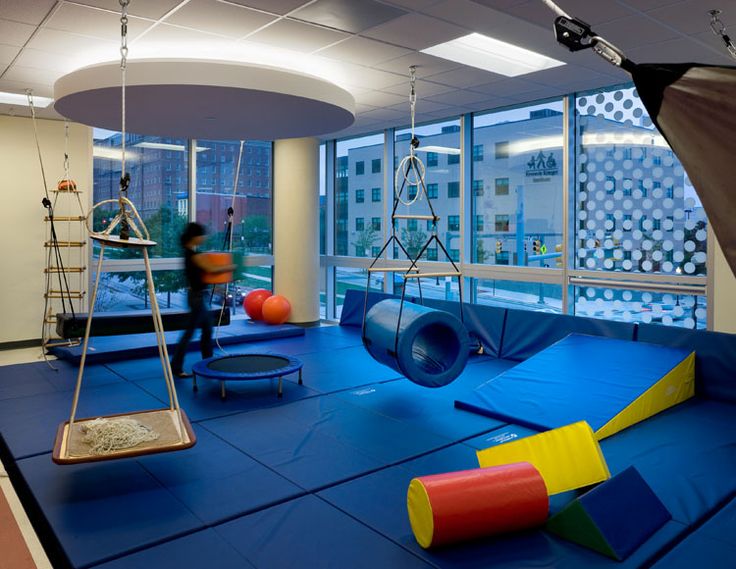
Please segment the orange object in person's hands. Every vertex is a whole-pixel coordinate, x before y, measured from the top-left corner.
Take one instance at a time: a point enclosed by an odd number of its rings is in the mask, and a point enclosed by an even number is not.
[[[231,253],[212,252],[203,254],[207,257],[208,264],[220,267],[228,266],[233,264],[232,255]],[[233,271],[229,271],[227,272],[217,272],[219,273],[205,272],[203,275],[203,281],[207,284],[223,284],[232,281],[233,277]]]

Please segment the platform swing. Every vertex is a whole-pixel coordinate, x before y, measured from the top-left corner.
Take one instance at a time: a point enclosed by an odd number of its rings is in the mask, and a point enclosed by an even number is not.
[[[469,335],[463,323],[462,292],[462,274],[438,235],[438,224],[440,218],[435,211],[426,189],[425,178],[426,168],[415,152],[421,143],[415,133],[416,93],[416,66],[410,66],[410,91],[411,135],[409,153],[399,164],[395,175],[393,205],[391,216],[391,234],[368,268],[362,329],[363,344],[374,359],[400,373],[413,382],[426,387],[441,387],[453,381],[463,370],[467,362],[469,351]],[[421,278],[457,277],[460,303],[460,319],[445,311],[425,307],[421,284]],[[403,281],[401,298],[381,301],[368,309],[368,295],[372,273],[400,274]],[[415,255],[411,255],[397,235],[398,220],[416,220],[429,221],[432,227],[430,236]],[[450,264],[451,270],[443,271],[423,272],[419,263],[431,244],[435,242]],[[378,266],[391,244],[396,244],[410,264]],[[425,198],[430,214],[399,214],[398,210],[401,205],[409,207]],[[406,300],[406,284],[414,280],[418,283],[419,304]]]
[[[629,73],[633,80],[640,98],[654,123],[682,164],[703,205],[732,272],[736,275],[736,225],[733,221],[736,210],[736,194],[733,190],[733,181],[736,177],[736,162],[733,158],[733,149],[736,140],[736,67],[693,63],[663,63],[637,64],[628,59],[621,49],[592,31],[591,26],[579,19],[570,16],[552,0],[541,0],[555,13],[554,28],[557,41],[573,52],[590,49],[609,62]],[[736,50],[717,14],[711,14],[714,30],[725,42],[731,55],[736,58]]]
[[[69,420],[59,425],[51,459],[58,464],[70,464],[130,457],[185,449],[195,445],[196,438],[188,419],[179,405],[168,355],[161,316],[155,292],[148,251],[157,244],[151,239],[143,221],[127,194],[131,176],[126,171],[126,107],[125,98],[127,53],[127,8],[130,0],[120,0],[121,9],[122,163],[119,196],[117,200],[104,200],[94,205],[86,219],[91,238],[100,247],[94,283],[83,341],[82,355]],[[135,249],[142,252],[151,307],[151,311],[162,368],[170,403],[167,408],[79,419],[77,414],[95,302],[99,286],[106,247]],[[90,224],[96,208],[109,203],[117,203],[119,211],[104,231],[95,232]]]

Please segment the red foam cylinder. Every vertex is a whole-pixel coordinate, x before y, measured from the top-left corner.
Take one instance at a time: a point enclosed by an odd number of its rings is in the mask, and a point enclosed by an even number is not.
[[[210,284],[223,284],[231,281],[233,277],[233,272],[223,272],[219,273],[203,273],[203,282]],[[226,253],[208,252],[210,253],[205,253],[210,264],[220,267],[223,267],[232,264],[232,254]]]
[[[501,466],[426,476],[413,479],[410,484],[407,497],[410,522],[417,542],[424,548],[439,546],[538,526],[545,523],[549,509],[549,500],[545,482],[536,468],[528,463],[515,463]]]

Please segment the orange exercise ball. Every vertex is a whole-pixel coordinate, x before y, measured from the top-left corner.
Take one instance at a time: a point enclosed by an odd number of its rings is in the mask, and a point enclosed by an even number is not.
[[[272,296],[272,292],[265,289],[256,289],[248,293],[243,302],[243,306],[249,317],[253,320],[263,320],[262,308],[265,300]]]
[[[283,324],[289,318],[291,310],[291,306],[288,300],[283,295],[274,295],[264,300],[262,308],[263,320],[269,324]]]

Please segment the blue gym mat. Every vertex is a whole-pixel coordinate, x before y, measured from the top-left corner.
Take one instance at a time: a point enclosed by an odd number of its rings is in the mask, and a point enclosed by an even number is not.
[[[733,498],[729,503],[720,510],[698,530],[708,537],[726,542],[736,547],[736,498]]]
[[[220,382],[198,378],[197,383],[200,389],[195,393],[192,388],[192,379],[176,379],[177,394],[181,407],[185,410],[191,422],[196,422],[221,417],[245,411],[251,411],[284,404],[301,399],[320,395],[306,385],[298,385],[296,375],[283,378],[283,398],[277,398],[278,382],[275,378],[249,381],[230,381],[226,383],[227,396],[225,400],[220,399]],[[135,384],[168,405],[168,396],[166,387],[162,379],[145,379]]]
[[[179,501],[135,460],[122,460],[61,467],[52,462],[50,455],[45,454],[18,461],[17,465],[24,480],[54,531],[64,551],[74,567],[79,568],[110,559],[135,549],[202,528],[203,524],[186,506]]]
[[[410,480],[416,476],[462,470],[478,467],[474,451],[464,445],[456,445],[411,461],[376,472],[322,491],[319,496],[368,526],[437,567],[475,569],[479,567],[498,569],[516,569],[530,567],[546,567],[560,569],[634,568],[640,567],[675,540],[686,529],[681,523],[669,522],[625,562],[618,562],[593,552],[555,538],[540,529],[494,537],[469,543],[424,551],[416,542],[411,531],[406,508],[406,494]]]
[[[373,569],[385,568],[430,569],[430,565],[315,496],[309,495],[233,521],[217,527],[216,531],[256,567],[280,569],[327,568]]]
[[[736,491],[736,432],[733,427],[735,407],[729,404],[695,398],[602,441],[601,446],[612,475],[631,465],[636,467],[655,493],[661,499],[676,521],[690,525],[700,520]]]
[[[13,458],[17,459],[51,451],[59,424],[69,419],[72,402],[72,391],[48,393],[0,401],[0,433]],[[159,400],[131,383],[121,381],[117,383],[88,389],[83,388],[80,398],[77,417],[81,418],[149,409],[161,408],[162,404]]]
[[[78,368],[66,362],[60,361],[51,361],[52,368],[44,361],[22,364],[0,366],[0,400],[29,396],[58,391],[66,391],[73,390],[76,383]],[[93,365],[86,368],[84,385],[89,387],[105,385],[120,382],[121,378],[103,366]]]
[[[207,529],[131,554],[107,563],[96,566],[96,569],[249,569],[256,568],[242,556],[218,534],[215,530]]]
[[[523,361],[572,333],[600,336],[624,340],[635,340],[636,324],[612,321],[568,315],[553,314],[526,310],[508,310],[504,330],[500,354],[502,358],[519,361]]]
[[[498,427],[503,424],[499,421],[453,408],[453,397],[443,393],[443,388],[430,390],[408,381],[394,381],[341,392],[338,396],[351,404],[356,405],[427,431],[455,440],[471,437]]]
[[[698,393],[710,398],[736,403],[736,383],[734,379],[734,370],[736,370],[736,335],[702,330],[691,330],[675,327],[652,324],[640,324],[638,328],[637,337],[639,341],[692,350],[696,351],[696,389]]]
[[[653,566],[652,569],[692,569],[696,568],[711,569],[733,569],[736,562],[736,546],[711,538],[698,530],[676,546]]]
[[[103,336],[90,338],[86,363],[103,363],[158,355],[158,350],[155,333],[145,333],[114,336]],[[218,341],[222,346],[280,338],[299,336],[304,335],[304,328],[288,324],[273,325],[247,320],[237,320],[232,323],[219,329]],[[50,351],[60,359],[77,364],[81,361],[82,345],[71,347],[56,347]],[[171,355],[183,332],[178,331],[165,332],[167,348]],[[192,342],[188,346],[189,351],[199,351],[199,331],[197,331]],[[217,331],[216,329],[213,333],[213,342]]]
[[[690,352],[682,349],[594,336],[572,334],[477,388],[474,392],[457,400],[455,405],[459,408],[540,430],[553,429],[585,419],[596,432],[686,358]]]
[[[302,490],[276,473],[205,430],[197,427],[197,445],[186,451],[151,455],[137,459],[143,468],[203,522],[210,525],[267,507],[303,494]]]
[[[350,404],[333,395],[300,400],[283,406],[206,421],[199,424],[303,488],[314,490],[450,444],[452,440]]]

